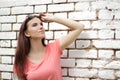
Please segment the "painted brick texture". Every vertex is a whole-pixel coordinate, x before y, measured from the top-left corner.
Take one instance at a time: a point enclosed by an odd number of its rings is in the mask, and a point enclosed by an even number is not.
[[[120,80],[120,0],[45,0],[14,0],[0,0],[0,80],[12,80],[13,70],[14,58],[15,50],[17,43],[17,36],[19,32],[19,29],[22,22],[26,17],[26,15],[31,14],[38,14],[41,12],[46,12],[59,16],[75,20],[84,24],[85,25],[85,29],[84,30],[74,42],[67,48],[63,51],[63,55],[61,57],[62,68],[62,72],[63,80]],[[46,42],[51,42],[55,39],[65,35],[68,33],[68,28],[67,28],[63,25],[56,23],[53,22],[49,23],[45,23],[43,24],[45,28],[46,32]]]

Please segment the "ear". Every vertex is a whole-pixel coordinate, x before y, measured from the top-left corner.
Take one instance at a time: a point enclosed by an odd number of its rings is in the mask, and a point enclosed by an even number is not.
[[[30,37],[30,35],[26,30],[24,33],[26,37]]]

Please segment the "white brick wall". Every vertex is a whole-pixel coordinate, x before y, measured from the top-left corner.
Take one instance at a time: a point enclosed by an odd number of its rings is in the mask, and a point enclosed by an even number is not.
[[[0,15],[9,15],[10,13],[10,8],[1,8],[0,11]]]
[[[114,72],[113,70],[100,70],[98,74],[100,78],[107,79],[113,79],[114,80],[115,79]],[[108,76],[108,74],[109,74],[109,75]]]
[[[97,18],[102,19],[112,19],[113,18],[113,14],[112,11],[104,10],[100,10],[98,15],[100,16]]]
[[[72,58],[97,58],[97,51],[95,50],[69,50],[69,57]]]
[[[114,51],[112,50],[99,50],[98,53],[98,57],[102,59],[112,59],[113,55],[114,55]]]
[[[4,22],[8,23],[7,22],[9,23],[16,22],[16,16],[0,16],[0,22],[2,23],[6,23]]]
[[[96,18],[96,12],[94,11],[86,11],[88,10],[81,12],[70,12],[68,16],[69,16],[70,19],[79,20],[95,20]]]
[[[0,73],[3,75],[1,76],[3,80],[4,79],[11,79],[11,73],[5,72]]]
[[[57,5],[57,4],[52,5],[48,5],[48,12],[53,12],[66,11],[73,11],[74,9],[74,4],[72,3],[68,4],[61,4]]]
[[[33,13],[33,6],[25,6],[21,7],[13,7],[12,10],[12,14],[22,14],[29,13]]]
[[[68,48],[63,51],[63,55],[61,56],[62,72],[63,80],[120,80],[120,0],[45,0],[13,0],[0,0],[0,80],[12,80],[13,69],[14,59],[15,49],[17,45],[17,35],[18,35],[21,24],[28,14],[38,14],[41,12],[47,12],[61,17],[66,18],[72,19],[84,24],[85,25],[85,29],[84,30],[79,36]],[[50,43],[51,42],[55,39],[65,35],[68,33],[68,28],[63,25],[56,23],[53,22],[49,23],[43,23],[44,27],[46,31],[46,44],[48,41],[47,42],[48,38]]]
[[[14,32],[0,32],[0,39],[16,39],[16,33]]]
[[[70,68],[69,70],[69,74],[70,76],[74,76],[78,77],[76,76],[85,77],[92,77],[96,75],[97,74],[97,70],[95,69],[90,69],[92,70],[86,69],[80,69]]]
[[[4,31],[11,31],[12,29],[11,28],[11,24],[2,24],[1,26],[1,30]]]
[[[81,2],[83,3],[79,2],[81,3],[76,3],[75,8],[75,10],[89,10],[90,6],[90,3],[88,2]]]
[[[5,63],[11,64],[12,62],[11,57],[9,56],[4,56],[2,57],[2,61],[3,65]]]
[[[93,40],[93,45],[97,48],[105,48],[110,49],[108,48],[113,49],[119,49],[120,48],[119,43],[120,45],[120,41],[118,40]]]

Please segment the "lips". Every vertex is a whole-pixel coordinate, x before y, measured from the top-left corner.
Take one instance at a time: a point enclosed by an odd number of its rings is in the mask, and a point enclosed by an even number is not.
[[[37,30],[37,32],[44,32],[44,30],[42,28],[41,30]]]

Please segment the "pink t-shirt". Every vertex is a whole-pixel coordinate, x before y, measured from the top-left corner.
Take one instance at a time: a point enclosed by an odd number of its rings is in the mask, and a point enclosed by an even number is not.
[[[59,40],[54,41],[56,42],[50,43],[46,46],[46,52],[44,56],[40,62],[39,64],[36,64],[27,59],[27,63],[28,65],[26,70],[25,71],[26,76],[27,80],[62,80],[62,75],[61,66],[60,57],[62,53],[62,50],[60,46]]]

